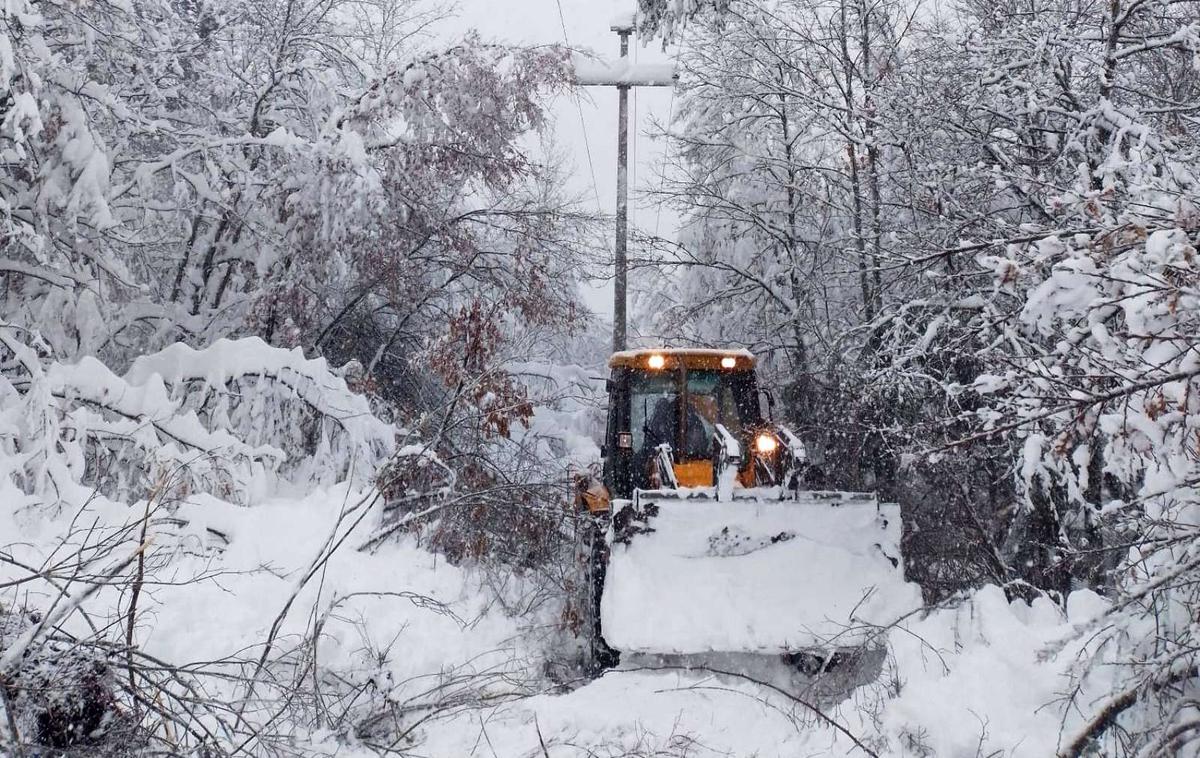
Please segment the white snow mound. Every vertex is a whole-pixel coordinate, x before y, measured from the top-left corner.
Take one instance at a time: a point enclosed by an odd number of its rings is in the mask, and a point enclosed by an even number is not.
[[[873,503],[825,504],[767,501],[706,502],[665,500],[657,502],[660,514],[650,519],[651,533],[635,535],[629,544],[613,544],[601,605],[602,625],[607,642],[618,650],[643,653],[694,653],[745,651],[768,653],[858,645],[879,626],[890,624],[922,604],[918,586],[904,581],[902,567],[893,564],[880,545],[893,555],[901,524],[893,506],[880,509]]]

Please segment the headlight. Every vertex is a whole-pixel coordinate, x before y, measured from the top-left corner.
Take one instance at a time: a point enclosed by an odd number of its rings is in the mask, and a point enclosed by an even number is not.
[[[777,439],[772,435],[765,433],[761,433],[756,436],[754,445],[757,452],[764,454],[769,454],[774,453],[777,449],[779,444]]]

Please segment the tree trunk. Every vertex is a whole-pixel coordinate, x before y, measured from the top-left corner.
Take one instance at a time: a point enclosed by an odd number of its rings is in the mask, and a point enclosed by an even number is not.
[[[856,120],[856,108],[854,100],[854,64],[849,51],[846,0],[840,2],[840,16],[841,26],[839,34],[844,80],[843,96],[847,111],[845,123],[846,148],[850,171],[853,234],[858,260],[859,277],[865,322],[873,321],[875,315],[874,300],[869,279],[870,268],[863,227],[863,207],[861,179],[859,171],[859,155],[858,146],[853,134]]]

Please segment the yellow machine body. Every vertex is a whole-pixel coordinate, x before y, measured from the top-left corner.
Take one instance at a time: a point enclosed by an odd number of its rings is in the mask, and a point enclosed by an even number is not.
[[[756,486],[756,471],[762,463],[776,468],[777,444],[765,451],[755,444],[756,438],[770,428],[760,407],[755,373],[756,359],[748,351],[693,348],[681,349],[662,348],[624,351],[613,354],[609,361],[610,375],[607,383],[609,407],[605,443],[604,475],[601,482],[589,477],[580,482],[578,502],[594,515],[609,511],[613,499],[629,498],[634,488],[653,489],[664,487],[703,488],[716,486],[716,453],[719,446],[714,433],[719,428],[736,436],[744,453],[735,461],[737,486]],[[651,435],[651,421],[659,419],[663,402],[670,403],[671,428],[663,437]],[[651,449],[652,441],[669,443],[670,458]],[[670,472],[661,470],[670,461]]]

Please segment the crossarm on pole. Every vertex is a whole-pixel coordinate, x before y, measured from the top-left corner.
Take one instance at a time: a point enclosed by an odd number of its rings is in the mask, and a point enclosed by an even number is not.
[[[674,86],[678,77],[675,63],[637,63],[626,60],[613,61],[601,61],[580,56],[575,56],[573,62],[575,73],[575,83],[580,86],[616,86],[620,87],[643,86]]]

